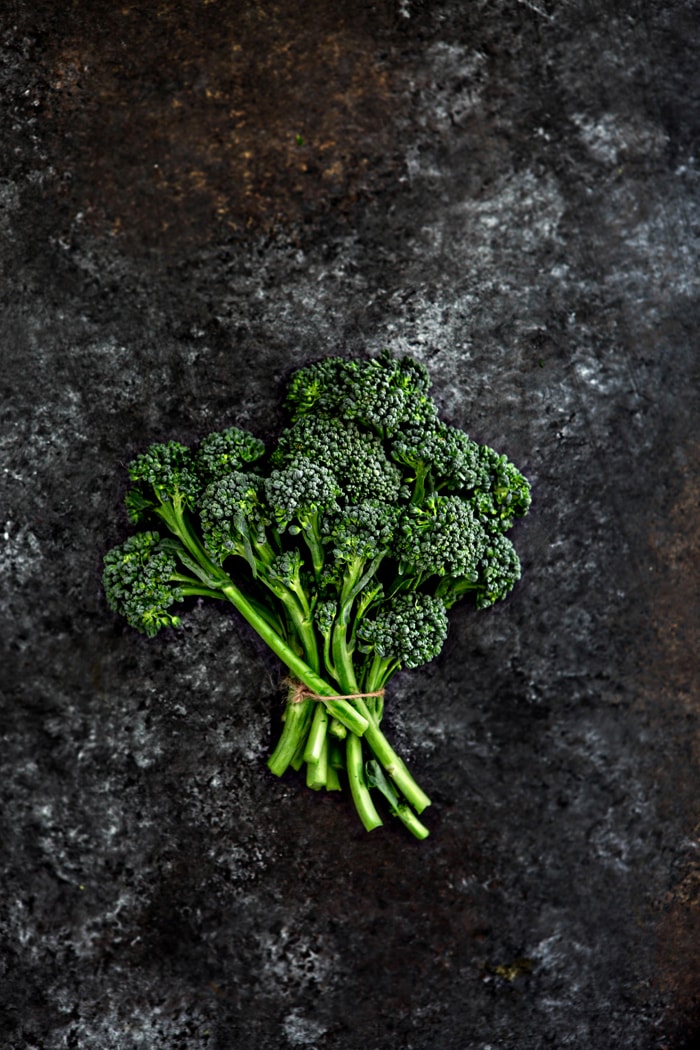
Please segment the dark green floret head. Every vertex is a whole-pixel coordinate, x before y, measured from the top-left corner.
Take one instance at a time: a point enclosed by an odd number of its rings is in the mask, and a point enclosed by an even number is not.
[[[427,371],[422,365],[408,357],[395,359],[386,350],[379,358],[363,361],[348,361],[345,388],[341,408],[344,418],[354,420],[387,436],[403,425],[411,424],[424,425],[437,417],[436,407],[429,394],[430,380]]]
[[[329,358],[299,370],[290,381],[286,403],[293,420],[309,414],[352,420],[385,436],[404,424],[423,424],[436,418],[436,408],[429,394],[430,380],[427,370],[419,363],[408,357],[394,359],[389,351],[385,351],[377,358],[366,360],[348,360],[341,358]]]
[[[423,427],[406,427],[399,430],[391,439],[391,457],[412,470],[412,480],[420,482],[421,490],[444,489],[451,491],[470,489],[477,483],[479,460],[479,447],[464,431],[436,420]]]
[[[265,453],[264,443],[248,431],[235,427],[231,427],[222,431],[209,434],[201,441],[194,458],[196,471],[205,483],[220,479],[230,472],[246,470],[248,465],[260,459]]]
[[[204,545],[209,554],[221,562],[230,555],[241,553],[242,548],[251,536],[264,540],[264,529],[271,519],[264,502],[264,480],[257,475],[237,471],[233,471],[208,486],[201,498],[199,512]]]
[[[280,436],[278,447],[272,458],[274,466],[287,466],[302,458],[314,461],[317,470],[323,467],[333,473],[342,491],[340,502],[355,504],[369,497],[390,502],[398,499],[402,484],[402,476],[398,467],[388,459],[382,442],[377,435],[362,431],[353,423],[334,418],[307,416],[299,419]]]
[[[311,413],[322,415],[336,414],[341,403],[348,361],[341,358],[327,358],[300,369],[293,374],[289,383],[285,403],[292,421]]]
[[[104,560],[103,583],[108,604],[114,612],[125,617],[130,625],[151,638],[163,627],[179,625],[181,619],[168,611],[172,605],[183,600],[181,588],[171,578],[177,571],[177,564],[173,555],[160,547],[161,537],[156,531],[149,531],[135,534],[106,554]]]
[[[151,507],[171,503],[180,508],[191,508],[195,503],[201,487],[196,471],[191,450],[185,445],[174,441],[152,445],[129,464],[128,473],[134,486],[127,495],[126,504],[130,519],[135,522],[141,521]]]
[[[471,498],[481,519],[489,530],[504,532],[511,528],[517,518],[523,517],[527,512],[531,503],[531,494],[529,482],[508,458],[483,444],[479,449],[476,484]]]
[[[439,654],[447,637],[448,623],[446,607],[440,598],[419,592],[411,594],[400,595],[379,606],[374,615],[362,620],[356,631],[365,651],[372,651],[381,657],[397,659],[403,667],[414,668],[429,662]]]
[[[289,588],[294,588],[300,581],[304,565],[304,561],[298,548],[294,548],[292,551],[284,552],[273,559],[267,569],[268,578]]]
[[[314,611],[314,619],[318,627],[322,634],[327,635],[332,628],[338,613],[338,605],[336,600],[321,600],[317,602]]]
[[[399,523],[401,511],[397,506],[377,500],[366,500],[358,504],[347,507],[340,511],[326,515],[323,522],[324,541],[332,552],[336,562],[346,562],[356,559],[371,560],[392,550]]]
[[[452,575],[476,579],[477,565],[487,537],[470,503],[457,496],[431,496],[421,507],[409,507],[402,520],[400,537],[397,542],[397,555],[402,564],[402,570],[407,573],[417,573],[423,577],[431,575]]]
[[[300,455],[283,468],[273,470],[265,482],[265,492],[267,501],[275,516],[278,525],[283,531],[294,518],[303,518],[310,514],[316,514],[335,504],[335,500],[341,490],[334,474],[320,463]]]
[[[515,548],[509,538],[500,533],[490,537],[481,557],[479,567],[479,576],[476,591],[476,606],[480,609],[487,608],[508,595],[521,576],[521,564]]]

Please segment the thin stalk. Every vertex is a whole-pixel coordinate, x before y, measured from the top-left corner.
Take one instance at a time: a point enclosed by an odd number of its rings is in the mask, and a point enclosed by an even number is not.
[[[319,579],[324,566],[325,558],[325,554],[321,540],[318,531],[318,513],[309,519],[301,522],[301,532],[310,551],[314,573],[317,580]]]
[[[298,772],[304,764],[304,754],[306,742],[306,737],[302,737],[292,760],[290,764],[293,769]],[[307,703],[312,704],[312,701],[307,701]],[[308,719],[311,720],[312,714]]]
[[[337,740],[329,739],[329,766],[330,766],[337,770],[345,770],[345,760],[343,750]]]
[[[286,706],[282,732],[274,750],[268,760],[268,767],[276,776],[281,776],[289,766],[294,764],[295,757],[305,744],[314,711],[314,702],[310,700],[305,700],[298,703],[288,703]]]
[[[183,597],[189,597],[194,596],[221,599],[221,601],[224,597],[220,591],[206,588],[201,586],[191,585],[185,585],[180,588]]]
[[[309,765],[318,763],[327,739],[328,715],[325,705],[322,701],[316,702],[311,727],[308,735],[306,747],[304,753],[304,759]]]
[[[370,693],[383,690],[387,683],[400,667],[400,662],[392,657],[382,658],[375,653],[365,678],[364,692]],[[384,695],[372,698],[367,698],[370,709],[373,713],[375,722],[379,725],[383,716],[384,700]]]
[[[344,578],[339,602],[340,606],[340,618],[347,623],[349,619],[351,607],[355,599],[364,589],[366,585],[375,575],[385,555],[384,551],[370,562],[369,566],[363,573],[366,563],[364,559],[356,558],[349,565],[348,570]]]
[[[347,626],[341,618],[337,618],[332,630],[332,654],[337,677],[341,687],[345,693],[352,694],[360,692],[357,682],[352,661],[352,652],[348,645],[347,632]]]
[[[387,801],[391,814],[399,819],[416,838],[424,839],[429,836],[429,831],[417,818],[406,802],[400,800],[393,786],[386,778],[377,760],[370,760],[365,767],[365,773],[368,785],[378,789]]]
[[[294,579],[292,586],[289,588],[296,598],[306,618],[310,620],[312,619],[312,614],[311,609],[306,592],[297,573]]]
[[[385,676],[387,668],[393,661],[393,657],[382,657],[375,653],[365,678],[365,692],[373,692],[383,687],[386,681]]]
[[[331,650],[333,633],[332,629],[323,633],[323,660],[325,668],[331,675],[333,677],[337,679],[337,675],[332,657]]]
[[[275,587],[268,585],[272,591],[283,604],[288,613],[303,650],[306,661],[314,672],[319,673],[320,667],[316,634],[312,622],[304,613],[292,592],[281,586]]]
[[[329,684],[280,638],[278,634],[262,619],[236,585],[230,581],[222,586],[221,591],[268,646],[287,667],[298,680],[314,693],[327,698],[325,705],[331,715],[336,717],[351,731],[361,736],[367,728],[368,720],[364,715],[360,715],[349,701],[332,699],[337,693],[337,687]]]
[[[421,462],[416,468],[415,487],[410,501],[411,505],[419,506],[423,503],[425,496],[425,484],[430,468]]]
[[[307,786],[315,790],[318,790],[327,786],[328,768],[328,747],[327,736],[324,735],[320,754],[317,761],[312,763],[307,763],[307,773],[306,780]]]
[[[417,839],[423,840],[428,837],[430,833],[428,828],[422,824],[407,804],[401,803],[391,811]]]
[[[204,570],[212,583],[225,582],[228,578],[223,569],[212,561],[188,520],[182,507],[175,504],[170,503],[159,506],[155,511],[181,541],[186,548]]]
[[[352,733],[348,735],[346,746],[346,770],[354,803],[363,825],[368,832],[383,825],[383,822],[373,802],[366,782],[362,752],[362,741]]]
[[[354,701],[359,712],[368,719],[369,725],[364,735],[370,748],[384,769],[389,775],[401,792],[419,814],[431,803],[430,799],[413,778],[404,762],[393,749],[377,724],[368,706],[363,698],[359,698]]]
[[[329,764],[327,768],[326,783],[326,791],[340,791],[342,788],[336,768]]]
[[[331,736],[338,740],[343,740],[347,735],[347,729],[343,723],[339,722],[335,717],[330,720],[328,731]]]

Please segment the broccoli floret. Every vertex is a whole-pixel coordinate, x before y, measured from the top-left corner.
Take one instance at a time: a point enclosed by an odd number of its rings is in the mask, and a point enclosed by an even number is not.
[[[394,658],[405,668],[414,668],[433,660],[441,650],[447,636],[448,624],[446,606],[440,598],[419,592],[412,594],[399,595],[378,607],[371,618],[364,619],[356,631],[366,650],[374,651],[381,658]]]
[[[298,549],[291,551],[286,551],[276,557],[267,568],[268,577],[289,588],[295,588],[298,582],[304,565],[303,559]]]
[[[333,473],[323,465],[308,458],[300,456],[283,469],[274,469],[265,482],[265,491],[268,503],[274,513],[280,530],[284,531],[291,522],[298,519],[302,524],[311,518],[315,519],[327,508],[335,505],[335,500],[341,493],[340,487]]]
[[[333,626],[338,610],[338,603],[334,600],[323,600],[317,602],[314,611],[314,619],[322,635],[328,635]]]
[[[375,500],[365,500],[360,504],[326,515],[323,522],[324,539],[327,549],[326,569],[323,578],[325,588],[336,587],[338,596],[342,622],[347,622],[351,605],[359,594],[363,593],[366,599],[363,605],[374,599],[377,588],[370,590],[370,584],[384,559],[392,554],[401,512],[398,507]]]
[[[266,496],[280,532],[288,531],[292,536],[301,534],[310,551],[314,571],[317,577],[322,573],[324,560],[321,532],[321,521],[323,513],[330,507],[334,507],[336,498],[342,492],[333,473],[321,464],[303,456],[299,456],[284,467],[273,470],[265,483]]]
[[[348,362],[341,358],[326,358],[296,371],[290,380],[285,401],[285,405],[293,420],[312,412],[328,416],[337,413],[341,402]]]
[[[479,565],[479,579],[476,591],[476,605],[478,609],[484,609],[507,596],[521,576],[521,563],[514,546],[509,538],[501,534],[496,534],[490,538],[482,554]]]
[[[247,431],[236,427],[231,427],[223,431],[211,433],[203,439],[198,448],[194,458],[195,469],[202,481],[209,483],[222,478],[233,471],[247,470],[247,465],[260,459],[265,453],[265,447],[262,441]]]
[[[402,519],[401,532],[396,547],[403,575],[416,575],[421,582],[431,575],[451,575],[476,579],[477,566],[486,538],[483,528],[475,515],[471,504],[456,496],[432,496],[420,507],[410,506]]]
[[[424,427],[401,428],[394,436],[390,445],[392,459],[412,469],[413,502],[419,504],[423,501],[425,493],[444,490],[455,491],[472,488],[477,483],[479,460],[479,446],[463,431],[437,420]]]
[[[371,498],[393,502],[399,498],[402,485],[401,471],[387,457],[382,441],[377,435],[361,431],[354,423],[335,418],[308,416],[300,419],[282,433],[272,460],[274,466],[281,467],[296,463],[302,457],[330,471],[335,477],[342,490],[342,503],[353,504]]]
[[[123,616],[131,626],[153,638],[162,627],[180,625],[180,618],[168,611],[172,605],[182,601],[184,596],[179,574],[176,557],[161,546],[161,537],[156,531],[146,531],[131,536],[122,544],[111,549],[104,557],[103,583],[108,604],[114,612]]]
[[[505,455],[500,454],[488,446],[480,445],[477,466],[477,478],[470,497],[482,522],[490,531],[505,532],[511,528],[516,519],[525,515],[531,504],[531,494],[529,482]]]
[[[126,504],[130,519],[137,524],[152,511],[168,521],[174,516],[179,517],[186,509],[194,506],[202,486],[197,474],[191,450],[186,446],[172,440],[171,442],[154,444],[130,463],[128,469],[129,477],[135,486],[127,493]]]
[[[287,405],[293,419],[312,413],[317,415],[352,420],[371,428],[386,436],[403,424],[423,424],[434,419],[437,413],[434,403],[429,395],[430,379],[426,369],[422,365],[408,357],[397,360],[386,350],[378,358],[366,361],[335,359],[326,359],[299,371],[292,377],[287,398]]]
[[[387,351],[377,359],[366,362],[349,362],[346,378],[342,410],[344,418],[354,420],[378,431],[383,436],[387,436],[404,424],[425,424],[436,418],[437,410],[429,394],[430,380],[427,371],[418,363],[407,357],[396,361]]]
[[[513,545],[509,538],[498,532],[488,537],[477,563],[476,573],[468,577],[444,577],[438,585],[436,592],[445,602],[448,608],[465,595],[471,593],[475,596],[476,609],[485,609],[507,596],[521,576],[521,563]]]
[[[392,551],[401,512],[398,506],[377,500],[365,500],[360,503],[326,515],[323,520],[324,539],[330,550],[336,563],[346,563],[359,559],[363,561],[371,561],[379,555],[383,556]]]
[[[271,560],[275,553],[270,550],[266,529],[272,520],[264,501],[264,479],[254,474],[233,471],[207,487],[200,500],[199,517],[205,550],[221,565],[230,554],[245,557],[256,575],[258,560]]]

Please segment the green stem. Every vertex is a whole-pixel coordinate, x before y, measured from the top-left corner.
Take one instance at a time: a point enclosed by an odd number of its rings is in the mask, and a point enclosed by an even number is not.
[[[421,462],[416,468],[415,487],[410,501],[411,505],[419,506],[423,503],[425,496],[425,482],[430,468]]]
[[[340,616],[332,627],[332,655],[337,677],[342,690],[349,695],[360,692],[357,682],[352,661],[352,652],[348,646],[347,633],[347,625]]]
[[[362,752],[362,741],[352,733],[348,735],[346,746],[346,771],[354,803],[363,825],[368,832],[382,825],[383,822],[373,802],[366,782]]]
[[[361,575],[358,574],[353,585],[346,590],[341,596],[341,614],[348,619],[352,604],[357,596],[363,591],[367,584],[375,575],[385,555],[385,551],[374,558],[365,572]]]
[[[304,760],[310,764],[314,764],[318,762],[326,741],[328,725],[328,714],[324,704],[322,701],[315,704],[316,709],[313,716],[312,724],[310,729],[304,754]]]
[[[417,818],[407,803],[400,800],[393,786],[386,778],[378,762],[374,759],[368,762],[365,767],[365,773],[368,785],[377,788],[385,798],[389,806],[391,814],[399,819],[416,838],[423,839],[429,836],[429,831]]]
[[[285,709],[285,715],[281,734],[276,746],[268,760],[268,767],[276,776],[281,776],[293,762],[297,751],[301,749],[301,745],[307,736],[314,711],[314,702],[310,700],[305,700],[298,703],[288,703]]]
[[[407,804],[400,803],[391,811],[417,839],[423,840],[429,836],[429,829],[422,824]]]
[[[163,504],[154,511],[160,516],[174,534],[178,537],[189,552],[201,566],[212,583],[224,582],[229,578],[223,569],[212,561],[200,540],[186,517],[183,509],[175,504]]]
[[[323,633],[323,656],[324,666],[331,676],[337,679],[337,674],[333,660],[331,651],[333,631],[332,628]]]
[[[393,749],[375,721],[368,706],[363,698],[359,698],[354,701],[361,714],[368,719],[369,725],[364,735],[370,748],[384,769],[389,775],[401,792],[419,814],[431,803],[430,799],[413,778],[404,762]]]
[[[400,667],[400,662],[393,657],[380,657],[375,653],[365,678],[364,692],[370,693],[383,690],[387,683]],[[373,698],[369,706],[373,713],[375,722],[379,725],[383,717],[384,699],[383,695]]]
[[[338,775],[336,768],[329,764],[327,768],[326,785],[326,791],[341,791],[342,787]]]
[[[185,597],[197,596],[210,598],[223,599],[221,592],[201,586],[191,585],[185,585],[180,588],[184,598]]]
[[[270,588],[283,604],[288,613],[303,650],[306,661],[314,672],[318,673],[320,669],[317,640],[312,621],[304,613],[293,594],[281,586],[279,588],[270,586]]]
[[[302,534],[311,554],[313,570],[317,581],[319,580],[325,561],[325,554],[319,533],[319,515],[315,514],[308,519],[299,519]]]
[[[315,790],[318,790],[327,786],[328,772],[328,747],[327,736],[324,734],[320,753],[317,761],[308,763],[306,780],[307,786]]]
[[[288,668],[296,678],[312,692],[328,699],[324,702],[330,714],[336,717],[351,731],[361,736],[370,722],[364,715],[360,715],[349,701],[332,699],[337,693],[337,687],[328,683],[282,640],[276,632],[262,619],[236,585],[229,578],[229,582],[221,586],[221,591],[268,646]]]
[[[346,738],[347,734],[347,730],[344,724],[334,718],[330,720],[328,732],[337,740],[342,740]]]

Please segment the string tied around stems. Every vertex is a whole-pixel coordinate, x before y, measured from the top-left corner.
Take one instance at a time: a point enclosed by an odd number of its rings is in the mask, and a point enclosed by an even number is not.
[[[348,700],[383,697],[386,691],[382,689],[371,692],[359,692],[351,694],[336,694],[325,696],[314,692],[302,683],[288,678],[282,683],[287,686],[289,691],[287,698],[287,702],[291,704],[296,704],[306,700],[314,700],[324,702],[339,700]]]

